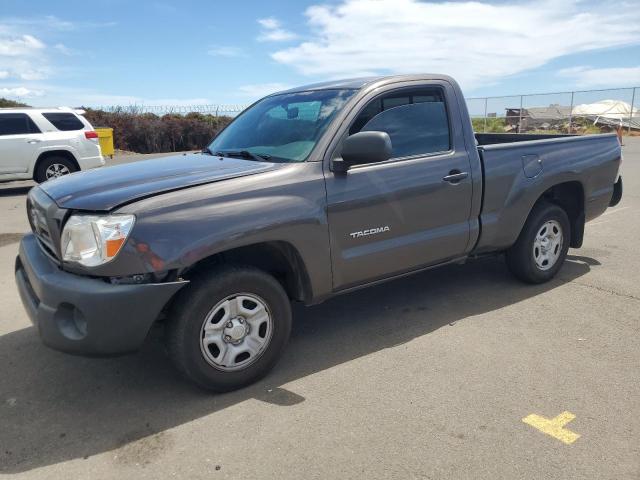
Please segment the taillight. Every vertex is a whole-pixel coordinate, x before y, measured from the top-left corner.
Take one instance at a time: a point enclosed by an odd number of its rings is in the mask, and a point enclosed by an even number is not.
[[[97,132],[93,131],[85,131],[85,137],[88,139],[97,139],[98,137],[98,136]]]

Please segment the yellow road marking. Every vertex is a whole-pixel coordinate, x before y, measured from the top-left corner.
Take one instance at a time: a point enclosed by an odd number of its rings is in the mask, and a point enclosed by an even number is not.
[[[576,433],[564,428],[564,426],[575,418],[575,415],[570,412],[566,411],[554,418],[550,419],[535,414],[531,414],[522,419],[523,422],[561,441],[566,444],[571,444],[581,437]]]

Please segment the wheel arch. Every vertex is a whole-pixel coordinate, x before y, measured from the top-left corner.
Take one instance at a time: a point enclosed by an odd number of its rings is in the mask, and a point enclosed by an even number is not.
[[[571,228],[571,233],[570,246],[573,248],[581,248],[583,241],[585,218],[585,197],[584,188],[581,182],[576,180],[559,183],[550,187],[541,194],[532,206],[527,217],[528,218],[536,206],[543,201],[551,202],[561,207],[567,213]]]
[[[272,275],[280,282],[290,299],[309,303],[312,298],[312,288],[306,267],[299,252],[291,243],[284,241],[267,241],[239,247],[219,252],[202,259],[180,272],[180,276],[188,280],[196,275],[204,274],[213,267],[223,264],[231,264],[255,267]]]
[[[67,159],[72,162],[79,172],[81,170],[78,162],[73,153],[67,150],[61,149],[56,149],[42,152],[37,158],[33,168],[32,175],[35,179],[35,177],[37,170],[42,162],[47,159],[53,157],[63,157]]]

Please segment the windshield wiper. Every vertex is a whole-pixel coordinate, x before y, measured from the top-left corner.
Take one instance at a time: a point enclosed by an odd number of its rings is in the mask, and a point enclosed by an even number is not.
[[[211,149],[207,146],[203,148],[201,153],[211,155],[213,156],[215,154],[210,150]]]
[[[230,150],[222,150],[215,152],[215,155],[224,156],[237,157],[247,159],[252,159],[256,161],[269,161],[271,158],[271,156],[267,154],[255,154],[247,150],[234,151]]]

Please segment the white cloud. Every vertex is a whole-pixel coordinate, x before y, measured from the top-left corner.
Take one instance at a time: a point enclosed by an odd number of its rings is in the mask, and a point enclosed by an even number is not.
[[[25,34],[20,36],[10,36],[0,37],[0,56],[18,57],[23,56],[30,56],[45,48],[45,45],[38,39],[31,35]]]
[[[72,22],[60,19],[54,16],[46,16],[20,17],[0,17],[0,72],[4,72],[3,78],[11,78],[32,81],[42,80],[51,76],[55,70],[52,64],[52,54],[56,52],[65,55],[74,55],[78,52],[62,43],[57,43],[53,45],[46,44],[41,38],[53,32],[62,32],[94,29],[113,26],[115,22]]]
[[[76,26],[71,22],[62,20],[52,15],[46,15],[44,16],[14,17],[6,17],[0,18],[0,23],[13,26],[15,28],[36,28],[40,30],[45,29],[49,30],[68,31],[73,30]]]
[[[258,23],[263,27],[267,29],[275,29],[280,28],[280,23],[276,18],[272,17],[267,17],[269,18],[258,19]]]
[[[46,79],[49,75],[50,69],[43,67],[35,67],[37,68],[32,68],[21,70],[17,75],[20,79],[30,81]]]
[[[572,80],[576,86],[583,88],[606,87],[629,86],[640,86],[640,66],[630,67],[596,68],[585,66],[581,66],[559,70],[558,75]]]
[[[123,106],[142,106],[146,107],[157,106],[187,106],[210,105],[216,103],[209,98],[200,97],[178,98],[146,97],[135,95],[104,93],[88,88],[71,87],[46,83],[34,83],[30,85],[12,84],[0,86],[0,96],[10,96],[39,97],[28,103],[35,106],[71,106],[75,107],[86,106],[98,107]]]
[[[5,70],[0,70],[0,79],[5,79],[9,77],[9,72]]]
[[[266,42],[276,42],[292,40],[298,37],[296,34],[282,28],[280,21],[273,17],[258,19],[258,23],[263,27],[262,31],[258,38],[259,41]]]
[[[322,5],[309,7],[305,12],[312,36],[309,40],[271,54],[277,62],[290,66],[302,74],[319,77],[345,77],[370,74],[430,72],[450,74],[456,78],[468,89],[531,69],[539,67],[558,57],[591,50],[640,44],[640,10],[632,4],[611,1],[588,2],[581,0],[531,0],[494,4],[476,1],[439,3],[414,0],[346,0],[336,6]]]
[[[241,57],[245,56],[244,50],[239,47],[231,46],[215,46],[210,48],[207,52],[209,56],[232,57]]]
[[[27,28],[41,30],[71,31],[82,30],[86,30],[98,28],[106,28],[115,26],[118,22],[110,21],[99,22],[93,21],[75,21],[73,22],[61,19],[53,15],[46,15],[44,16],[16,17],[4,17],[0,18],[0,24],[10,25],[14,27]],[[0,31],[3,29],[0,25]]]
[[[241,94],[242,94],[248,98],[257,99],[273,93],[291,88],[289,85],[276,82],[271,83],[253,84],[243,85],[238,88]]]
[[[45,92],[38,90],[34,90],[23,87],[15,87],[11,88],[7,87],[0,87],[0,96],[12,97],[23,98],[42,96]]]
[[[25,22],[25,24],[38,25],[45,26],[45,27],[64,31],[73,30],[76,28],[76,24],[72,23],[72,22],[60,19],[58,17],[51,15],[47,15],[41,18],[33,18],[23,19]]]
[[[0,23],[0,71],[4,72],[3,78],[16,78],[24,80],[39,80],[47,77],[50,71],[46,57],[47,47],[44,42],[27,31],[23,31],[17,28],[15,24],[6,24]]]
[[[266,42],[278,42],[291,40],[297,37],[294,33],[280,29],[273,30],[267,31],[261,34],[258,38],[259,41]]]
[[[67,56],[71,56],[76,55],[77,52],[74,50],[61,43],[57,43],[52,47],[60,53]]]

